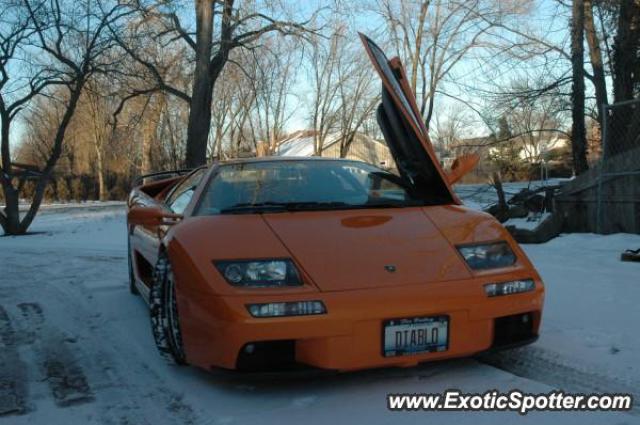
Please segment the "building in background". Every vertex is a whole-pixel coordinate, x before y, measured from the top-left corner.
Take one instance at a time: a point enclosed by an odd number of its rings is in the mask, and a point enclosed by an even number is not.
[[[385,141],[380,141],[361,133],[357,133],[348,147],[343,139],[342,135],[336,132],[327,134],[323,143],[320,156],[331,158],[344,158],[362,161],[386,169],[394,169],[395,165],[392,155]],[[276,156],[307,157],[315,155],[315,132],[311,130],[302,130],[291,133],[274,143],[269,149],[264,142],[258,142],[256,156],[265,156],[269,154]]]

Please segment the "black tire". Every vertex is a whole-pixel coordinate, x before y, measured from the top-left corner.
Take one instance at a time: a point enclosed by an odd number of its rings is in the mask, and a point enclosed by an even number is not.
[[[138,289],[136,285],[131,254],[130,240],[130,236],[127,236],[127,243],[128,241],[127,248],[128,269],[129,277],[129,289],[132,294],[136,295],[140,294]]]
[[[150,291],[149,302],[150,306],[151,326],[155,341],[160,354],[168,363],[181,365],[186,363],[183,348],[179,323],[179,319],[175,294],[175,285],[170,263],[166,254],[161,254],[157,262],[154,270],[152,287]]]

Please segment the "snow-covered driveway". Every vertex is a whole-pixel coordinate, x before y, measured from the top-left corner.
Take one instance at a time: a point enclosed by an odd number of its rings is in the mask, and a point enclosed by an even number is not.
[[[493,424],[497,423],[640,424],[640,411],[629,414],[616,413],[534,412],[522,417],[516,413],[390,412],[386,409],[386,393],[433,393],[455,388],[467,392],[518,389],[542,393],[558,387],[569,391],[629,391],[640,393],[640,339],[637,328],[640,323],[640,264],[621,263],[618,258],[621,249],[640,246],[640,236],[618,235],[603,237],[592,235],[563,236],[543,245],[524,246],[548,285],[542,337],[537,345],[480,360],[469,359],[427,364],[411,369],[390,369],[295,379],[291,377],[252,378],[214,374],[187,367],[166,366],[155,351],[144,301],[128,293],[126,263],[126,237],[123,211],[78,211],[42,214],[31,229],[39,233],[18,238],[0,237],[0,412],[16,411],[0,416],[1,424],[161,424],[366,423],[374,424],[431,423]]]

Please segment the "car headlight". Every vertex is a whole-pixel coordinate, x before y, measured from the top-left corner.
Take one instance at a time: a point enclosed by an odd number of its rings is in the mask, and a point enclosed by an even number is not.
[[[493,283],[488,284],[484,285],[486,295],[489,297],[508,295],[534,291],[535,287],[535,282],[531,279],[524,279],[522,280],[517,280],[505,282]]]
[[[268,259],[266,260],[249,260],[215,261],[214,265],[230,285],[242,287],[268,287],[299,286],[303,284],[299,273],[293,262],[289,259]]]
[[[516,261],[516,257],[507,242],[501,242],[486,244],[462,245],[456,247],[471,269],[476,270],[481,270],[505,267],[513,265]]]

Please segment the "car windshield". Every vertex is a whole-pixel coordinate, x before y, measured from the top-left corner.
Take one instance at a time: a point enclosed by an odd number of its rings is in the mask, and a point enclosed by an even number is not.
[[[285,160],[226,164],[220,166],[203,194],[196,215],[202,215],[311,210],[370,208],[387,208],[426,205],[425,201],[412,195],[410,190],[399,177],[370,165],[358,162],[333,160]]]

